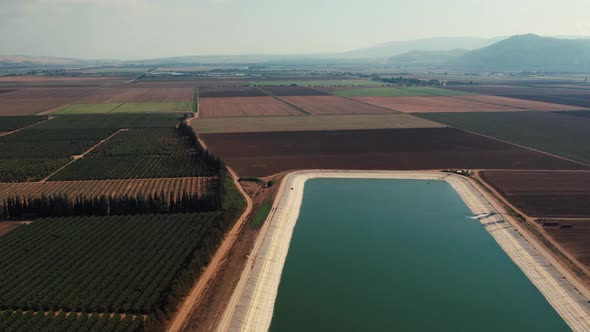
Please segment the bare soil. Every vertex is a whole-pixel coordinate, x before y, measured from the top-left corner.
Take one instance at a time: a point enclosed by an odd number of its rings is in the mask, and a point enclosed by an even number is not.
[[[219,98],[199,98],[199,116],[204,118],[211,117],[228,117],[251,116],[275,116],[298,115],[304,115],[300,111],[272,97],[267,96],[265,97],[241,97]]]
[[[419,129],[390,129],[331,131],[272,132],[256,133],[202,134],[201,138],[213,153],[219,156],[242,176],[266,176],[289,170],[306,169],[399,170],[415,170],[457,168],[480,169],[588,169],[585,166],[499,141],[451,128],[421,128]]]
[[[397,113],[396,111],[378,106],[371,105],[366,103],[346,98],[335,96],[287,96],[279,98],[302,109],[306,112],[315,115],[355,114],[380,114]]]
[[[461,98],[438,96],[431,96],[421,97],[356,97],[353,99],[392,110],[407,113],[422,113],[445,112],[452,112],[503,111],[515,110],[515,108],[510,106],[480,102],[472,100],[468,100]]]

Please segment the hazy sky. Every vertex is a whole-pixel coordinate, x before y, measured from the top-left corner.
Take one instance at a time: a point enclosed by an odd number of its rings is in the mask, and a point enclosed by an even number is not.
[[[529,33],[548,35],[590,35],[590,0],[326,0],[0,0],[0,54],[13,54],[122,59],[208,54],[281,53],[307,53],[344,51],[389,41],[441,36],[493,36]]]

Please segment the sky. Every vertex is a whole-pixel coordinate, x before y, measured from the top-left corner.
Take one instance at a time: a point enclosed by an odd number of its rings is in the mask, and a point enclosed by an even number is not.
[[[338,52],[361,48],[384,42],[446,36],[465,36],[490,37],[529,33],[545,35],[573,35],[590,36],[590,0],[415,0],[411,1],[403,0],[0,0],[0,54],[70,57],[89,59],[142,59],[173,56],[219,54],[288,54]]]

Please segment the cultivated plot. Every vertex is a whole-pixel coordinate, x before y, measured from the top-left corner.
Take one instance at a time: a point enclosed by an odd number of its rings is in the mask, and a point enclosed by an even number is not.
[[[495,96],[473,95],[475,96],[468,95],[470,96],[462,96],[461,99],[470,100],[492,105],[497,105],[510,107],[514,109],[532,110],[543,111],[553,111],[572,110],[579,109],[579,107],[568,105],[564,105],[541,102],[531,100],[527,100],[505,97]]]
[[[378,114],[397,113],[395,111],[381,107],[371,105],[361,102],[337,96],[285,96],[279,98],[310,114],[317,115],[342,114]]]
[[[572,255],[582,264],[586,266],[586,268],[590,268],[590,244],[588,240],[590,237],[590,220],[551,220],[551,226],[544,226],[544,230],[548,233],[550,237],[561,245],[566,251]]]
[[[264,132],[283,131],[340,130],[364,129],[405,128],[423,128],[440,127],[445,126],[440,124],[407,114],[395,114],[332,115],[298,116],[266,117],[236,117],[214,118],[200,118],[192,121],[192,125],[196,132],[201,134],[210,133]]]
[[[515,112],[487,113],[481,112],[479,113],[456,113],[420,114],[420,116],[455,127],[483,134],[575,160],[586,163],[590,163],[590,145],[586,143],[590,141],[590,119],[569,116],[551,112]]]
[[[87,197],[114,196],[127,196],[132,197],[154,195],[162,195],[167,198],[172,197],[176,199],[185,193],[190,194],[196,194],[200,196],[208,193],[216,187],[218,183],[217,178],[203,177],[195,177],[191,178],[172,178],[140,179],[136,180],[132,179],[92,181],[61,181],[41,183],[0,183],[0,206],[3,199],[15,197],[34,197],[62,195],[66,195],[74,200],[77,196]]]
[[[281,96],[315,96],[326,95],[328,94],[317,90],[302,86],[267,86],[262,89],[270,95]]]
[[[449,90],[431,87],[377,87],[375,88],[359,88],[338,90],[333,92],[334,95],[349,97],[389,97],[412,96],[444,96],[465,95],[469,95],[469,93],[459,91]]]
[[[11,131],[19,129],[33,124],[47,119],[47,116],[2,116],[0,119],[0,131]]]
[[[28,88],[18,89],[14,91],[0,94],[0,115],[30,115],[39,113],[53,109],[67,103],[72,102],[91,93],[94,88],[74,87],[55,87],[50,88]]]
[[[495,95],[542,102],[574,106],[578,108],[590,108],[590,90],[578,89],[556,88],[548,88],[521,86],[493,85],[482,86],[458,86],[448,87],[451,89],[480,94]]]
[[[203,139],[212,152],[219,156],[242,176],[266,176],[289,170],[300,169],[353,169],[380,170],[443,169],[449,168],[490,169],[584,169],[585,166],[452,128],[425,128],[423,129],[389,129],[332,131],[210,134],[201,135]]]
[[[239,86],[236,87],[200,87],[198,91],[199,93],[199,97],[203,98],[226,97],[261,97],[269,95],[257,87]]]
[[[540,217],[568,218],[583,217],[590,218],[590,172],[584,171],[485,171],[480,173],[482,178],[499,192],[505,198],[519,209],[529,216]]]
[[[407,113],[415,113],[419,112],[424,113],[451,112],[472,112],[479,111],[483,112],[515,110],[513,107],[491,104],[451,97],[437,96],[417,96],[413,97],[356,97],[353,99],[366,103],[389,109],[393,111],[397,111]]]
[[[204,118],[213,117],[267,116],[303,115],[304,113],[272,97],[267,96],[265,97],[241,97],[219,98],[199,98],[199,116]]]
[[[192,112],[193,106],[192,102],[144,102],[140,103],[118,103],[96,104],[75,104],[69,105],[52,112],[52,114],[81,114],[104,113],[155,113],[178,112]]]
[[[302,86],[332,86],[347,85],[351,86],[376,85],[380,85],[383,83],[375,81],[354,79],[346,80],[347,79],[339,80],[331,80],[328,79],[324,80],[280,80],[257,81],[252,84],[263,86],[289,86],[293,85]]]
[[[147,88],[119,86],[121,87],[112,87],[95,89],[92,93],[85,97],[76,100],[77,104],[117,103],[151,103],[174,102],[191,102],[193,99],[193,87],[188,87],[182,88],[178,87],[164,88]]]

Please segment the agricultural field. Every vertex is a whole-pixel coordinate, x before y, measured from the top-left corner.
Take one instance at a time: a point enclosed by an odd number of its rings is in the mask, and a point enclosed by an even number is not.
[[[0,182],[15,182],[38,181],[50,175],[56,170],[70,162],[71,158],[30,158],[4,159],[0,158]]]
[[[199,117],[205,118],[216,117],[270,116],[304,115],[304,113],[270,96],[263,97],[240,97],[218,98],[199,98]]]
[[[568,111],[558,112],[563,115],[568,115],[580,117],[585,118],[590,118],[590,111],[587,111],[582,110],[578,111]]]
[[[520,99],[574,106],[578,108],[590,108],[590,90],[579,89],[557,88],[532,87],[526,86],[491,85],[476,85],[472,86],[453,86],[448,88],[450,89],[479,94],[495,95]]]
[[[144,179],[103,180],[99,181],[53,181],[42,183],[33,182],[15,183],[0,183],[0,206],[3,199],[18,197],[33,197],[65,195],[73,199],[78,196],[87,197],[96,197],[105,196],[109,197],[122,196],[136,197],[142,195],[146,196],[151,195],[160,195],[177,199],[184,193],[202,196],[212,192],[218,185],[218,179],[211,177],[193,177],[189,178],[166,178]]]
[[[533,217],[569,218],[590,217],[590,171],[484,171],[480,173],[482,179],[498,191],[504,198],[526,214]]]
[[[382,82],[366,80],[356,79],[342,79],[344,80],[335,79],[333,80],[327,79],[325,80],[277,80],[259,81],[253,82],[254,85],[261,86],[289,86],[293,85],[302,86],[339,86],[343,85],[350,86],[378,85],[384,84]]]
[[[228,225],[223,221],[221,213],[202,213],[198,214],[183,214],[39,219],[28,225],[19,227],[0,238],[0,277],[3,281],[0,285],[0,311],[10,310],[88,313],[123,313],[129,315],[152,315],[159,311],[168,315],[174,310],[180,297],[186,293],[223,236],[223,231]]]
[[[15,229],[20,226],[24,224],[23,222],[19,222],[3,221],[4,222],[0,222],[0,236],[2,236]]]
[[[149,319],[145,321],[140,317],[136,317],[132,315],[118,314],[114,314],[112,318],[106,315],[82,313],[80,315],[63,311],[59,313],[50,313],[29,311],[25,312],[21,310],[17,311],[9,310],[0,313],[0,330],[5,331],[15,331],[19,330],[26,331],[65,331],[69,329],[73,329],[81,331],[137,331],[149,325]]]
[[[420,114],[421,117],[462,129],[482,134],[564,157],[584,163],[590,163],[590,145],[583,142],[590,142],[590,119],[569,116],[551,112],[502,112],[500,113],[456,113]]]
[[[270,95],[279,96],[315,96],[328,95],[325,93],[317,90],[302,86],[266,86],[261,89],[265,91]]]
[[[45,116],[2,116],[0,119],[0,132],[6,132],[16,130],[36,123],[42,121],[46,120],[48,118]]]
[[[556,226],[545,226],[544,229],[551,238],[562,246],[566,251],[572,255],[582,264],[586,266],[586,268],[590,268],[590,246],[588,240],[590,237],[590,220],[551,220],[557,224]]]
[[[217,87],[213,86],[211,87],[200,87],[198,90],[200,98],[216,98],[239,97],[262,97],[269,95],[260,89],[256,87],[243,86],[227,87]]]
[[[192,147],[190,141],[179,128],[169,127],[171,128],[137,128],[125,130],[118,133],[106,142],[92,150],[88,156],[92,157],[103,156],[126,156],[149,155],[183,155],[191,152]]]
[[[59,106],[76,100],[90,94],[94,88],[86,87],[53,87],[49,88],[24,88],[5,93],[0,94],[0,115],[31,115],[54,109]]]
[[[514,109],[530,110],[543,111],[555,111],[574,110],[579,109],[579,107],[541,102],[513,98],[494,96],[474,95],[476,96],[462,96],[461,99],[470,100],[493,105],[497,105],[510,107]]]
[[[193,106],[192,102],[145,102],[141,103],[119,103],[97,104],[74,104],[65,106],[51,113],[54,114],[81,114],[104,113],[148,113],[153,112],[157,113],[172,112],[192,112]]]
[[[398,113],[392,110],[377,106],[370,105],[365,103],[337,96],[286,96],[284,97],[280,97],[280,99],[312,115],[324,115],[347,114],[383,114]]]
[[[462,168],[477,169],[587,169],[582,165],[452,128],[424,128],[420,129],[386,129],[364,130],[246,133],[206,134],[200,135],[213,154],[219,156],[241,176],[267,176],[288,170],[321,168],[326,169],[357,169],[376,170],[380,169],[397,170]]]
[[[86,128],[91,129],[95,128],[116,129],[145,128],[171,127],[176,127],[183,116],[176,113],[164,114],[166,113],[141,113],[139,114],[93,114],[71,115],[60,115],[51,120],[34,127],[40,129],[55,129],[68,130],[76,128]]]
[[[376,87],[374,88],[359,88],[338,90],[333,92],[334,95],[346,97],[391,97],[414,96],[444,96],[469,95],[469,93],[459,91],[429,87]]]
[[[196,132],[201,134],[212,133],[266,132],[281,131],[301,131],[334,130],[374,129],[417,128],[423,128],[438,127],[445,126],[434,122],[407,114],[403,114],[391,113],[393,114],[341,115],[292,116],[270,117],[236,117],[214,118],[200,118],[192,121],[192,125]]]
[[[178,87],[166,88],[129,87],[125,86],[118,87],[106,87],[95,90],[90,94],[75,101],[77,104],[122,103],[161,103],[190,102],[193,100],[193,86],[181,88]]]
[[[388,109],[392,111],[397,111],[405,113],[419,113],[458,112],[481,112],[504,111],[514,110],[513,107],[492,104],[452,97],[425,96],[419,96],[415,97],[355,97],[354,99],[365,103],[374,105]]]

